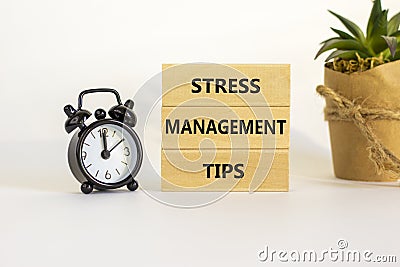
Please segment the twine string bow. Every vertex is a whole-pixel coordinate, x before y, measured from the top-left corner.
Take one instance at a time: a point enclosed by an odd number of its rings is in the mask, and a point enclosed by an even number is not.
[[[360,131],[362,135],[366,138],[368,145],[367,149],[369,158],[373,163],[378,174],[382,174],[384,171],[388,171],[396,175],[396,179],[400,177],[400,160],[387,148],[386,148],[375,134],[370,126],[367,122],[371,120],[400,120],[400,112],[395,111],[382,108],[367,108],[353,102],[326,86],[320,85],[316,89],[319,94],[325,98],[330,100],[335,104],[336,108],[325,108],[325,120],[348,121],[352,121]]]

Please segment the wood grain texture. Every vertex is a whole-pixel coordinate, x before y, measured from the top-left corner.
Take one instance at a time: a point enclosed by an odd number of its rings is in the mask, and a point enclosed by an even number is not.
[[[288,191],[289,163],[288,155],[290,130],[290,65],[244,64],[223,65],[215,64],[187,64],[181,65],[163,64],[162,87],[163,91],[162,102],[162,146],[161,157],[162,191]],[[254,133],[237,132],[232,121],[237,121],[239,125],[251,121],[258,124],[261,120],[264,126],[260,131],[253,127]],[[218,128],[217,130],[201,133],[208,126],[210,121],[217,124],[221,122],[226,128]],[[174,130],[171,123],[175,126],[175,120],[181,124]],[[195,134],[195,120],[200,123]],[[190,129],[183,127],[186,119]],[[170,124],[166,125],[167,119]],[[229,134],[224,133],[228,130]]]
[[[290,126],[290,107],[190,107],[180,107],[176,108],[168,107],[162,107],[162,147],[165,149],[211,149],[215,147],[222,149],[237,149],[260,148],[289,148]],[[216,122],[223,120],[228,120],[223,126],[230,128],[229,120],[238,120],[251,121],[255,126],[255,120],[268,120],[271,127],[275,124],[275,135],[268,126],[262,128],[263,131],[266,130],[268,134],[257,134],[253,126],[253,134],[248,133],[236,134],[225,134],[210,132],[209,134],[196,132],[191,134],[186,130],[183,135],[176,132],[171,133],[171,126],[167,130],[166,121],[167,119],[171,120],[169,126],[178,120],[181,129],[185,119],[189,119],[192,130],[194,127],[193,119],[204,120],[204,125],[208,125],[210,118]],[[283,127],[283,133],[279,132],[281,124]],[[285,120],[285,123],[278,123],[277,120]]]
[[[237,106],[290,106],[290,65],[247,64],[231,64],[227,65],[213,64],[185,64],[181,65],[163,64],[162,85],[163,90],[162,105],[171,107],[180,106],[222,106],[227,105],[232,107]],[[217,93],[213,89],[207,94],[204,89],[199,93],[192,93],[193,86],[191,81],[195,78],[221,78],[226,80],[247,78],[250,79],[256,78],[260,79],[259,85],[261,89],[259,93]],[[206,86],[206,82],[200,82],[203,88]]]
[[[218,149],[216,150],[162,150],[161,157],[161,162],[162,166],[161,170],[163,179],[161,184],[163,191],[249,191],[250,184],[253,187],[259,185],[256,191],[288,191],[289,183],[288,179],[289,175],[289,168],[288,149],[271,150],[267,149],[259,150],[230,150]],[[218,164],[229,163],[233,165],[240,163],[244,163],[244,175],[242,179],[234,178],[235,172],[227,173],[225,178],[215,178],[215,169],[211,169],[211,178],[207,178],[207,170],[202,164],[208,163]]]

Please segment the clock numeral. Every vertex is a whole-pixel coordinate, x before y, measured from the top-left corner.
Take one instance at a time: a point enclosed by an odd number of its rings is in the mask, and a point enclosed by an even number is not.
[[[107,138],[108,136],[108,128],[102,128],[98,130],[100,137],[101,138],[102,138],[102,134],[105,133]]]
[[[108,169],[105,174],[105,178],[107,179],[111,179],[111,173],[108,172]]]
[[[125,151],[124,155],[126,156],[130,156],[130,151],[128,147],[125,147],[124,150]]]
[[[87,155],[86,151],[82,151],[82,159],[85,160],[86,160]]]

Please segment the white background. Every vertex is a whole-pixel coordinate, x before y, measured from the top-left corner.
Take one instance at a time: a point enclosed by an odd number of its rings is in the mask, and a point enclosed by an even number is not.
[[[338,20],[327,13],[330,9],[350,18],[365,28],[371,6],[370,0],[242,1],[109,1],[1,0],[0,5],[0,110],[2,118],[0,129],[0,266],[133,266],[140,263],[145,266],[246,266],[267,265],[257,260],[257,253],[267,245],[274,249],[314,249],[318,251],[336,246],[337,239],[345,238],[351,249],[368,249],[380,254],[396,255],[400,259],[398,223],[400,219],[398,208],[400,193],[398,187],[392,184],[379,185],[344,181],[333,178],[330,155],[327,125],[323,120],[323,100],[315,94],[315,87],[323,81],[323,58],[313,61],[319,42],[332,36],[329,27],[344,29]],[[113,87],[119,90],[123,99],[130,97],[148,79],[160,71],[162,63],[187,63],[191,62],[240,63],[288,63],[292,64],[291,165],[291,188],[289,193],[233,193],[215,204],[198,209],[178,209],[159,204],[141,192],[131,193],[125,191],[87,195],[79,193],[79,185],[70,174],[66,160],[66,148],[70,138],[63,129],[65,118],[62,108],[67,102],[75,105],[80,89],[94,87]],[[108,96],[92,97],[86,102],[88,109],[99,106],[108,107],[113,103]],[[384,0],[383,5],[393,11],[400,10],[399,0]]]

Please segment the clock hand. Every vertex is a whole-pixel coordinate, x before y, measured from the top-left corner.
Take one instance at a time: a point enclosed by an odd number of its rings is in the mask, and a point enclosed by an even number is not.
[[[104,151],[107,151],[107,142],[106,135],[106,131],[104,130],[102,134],[103,144]]]
[[[125,139],[121,139],[118,143],[113,146],[109,151],[110,152],[115,149],[118,145],[122,143]]]
[[[107,141],[106,137],[107,137],[106,135],[107,133],[105,129],[102,133],[102,137],[103,145],[104,150],[101,153],[101,157],[106,160],[110,158],[110,153],[107,149]]]

